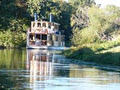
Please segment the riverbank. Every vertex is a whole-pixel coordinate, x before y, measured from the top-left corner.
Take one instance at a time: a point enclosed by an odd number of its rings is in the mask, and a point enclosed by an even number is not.
[[[120,64],[120,48],[119,43],[115,44],[112,44],[109,43],[105,44],[97,44],[85,45],[76,47],[72,47],[69,49],[63,52],[63,53],[67,58],[74,59],[78,59],[78,61],[81,61],[94,62],[98,64],[107,65],[119,66]]]

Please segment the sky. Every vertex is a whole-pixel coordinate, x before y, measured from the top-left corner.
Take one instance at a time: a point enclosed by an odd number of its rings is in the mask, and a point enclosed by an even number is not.
[[[101,7],[105,7],[107,5],[113,5],[120,6],[120,0],[96,0],[94,1],[98,4],[101,4]]]
[[[98,4],[101,4],[101,7],[105,7],[107,5],[113,5],[120,6],[120,0],[96,0],[94,1]],[[68,2],[70,0],[64,0]]]
[[[67,2],[70,0],[65,0]]]

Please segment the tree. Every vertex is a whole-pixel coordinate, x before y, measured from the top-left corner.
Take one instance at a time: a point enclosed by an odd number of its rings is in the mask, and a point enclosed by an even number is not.
[[[88,7],[83,7],[79,6],[78,9],[77,9],[75,14],[72,14],[71,21],[71,26],[73,27],[73,31],[74,30],[77,28],[81,29],[88,26],[88,14],[87,10],[88,12]]]
[[[94,2],[95,4],[94,0],[69,0],[69,4],[70,2],[76,9],[79,5],[82,6],[89,6],[93,4]]]
[[[82,29],[88,26],[89,22],[88,24],[89,20],[88,13],[88,9],[93,3],[94,5],[94,0],[79,0],[78,2],[76,1],[78,0],[74,0],[70,2],[74,2],[74,3],[77,2],[78,4],[77,9],[75,12],[75,13],[72,14],[71,21],[71,25],[74,31],[76,28]]]
[[[28,11],[33,18],[34,14],[35,13],[39,14],[40,12],[41,7],[43,6],[42,3],[43,0],[28,0],[27,3],[28,9],[27,7]]]
[[[22,1],[24,0],[2,0],[0,3],[0,46],[9,47],[18,47],[23,45],[24,44],[25,46],[26,41],[25,43],[26,37],[26,29],[29,22],[29,20],[27,16],[28,14],[26,10],[26,0]]]
[[[113,39],[113,35],[114,36],[118,35],[114,33],[116,32],[119,33],[119,31],[118,31],[120,28],[120,23],[119,19],[120,15],[119,9],[120,11],[120,7],[112,6],[107,6],[106,9],[102,9],[97,6],[91,6],[93,7],[89,7],[88,10],[89,25],[86,27],[81,29],[80,27],[79,27],[73,31],[73,34],[72,41],[74,45],[88,44],[93,43],[104,42],[102,41],[106,42],[109,41]]]

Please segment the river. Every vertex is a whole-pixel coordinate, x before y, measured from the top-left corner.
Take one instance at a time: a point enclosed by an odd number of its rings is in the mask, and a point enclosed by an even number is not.
[[[97,68],[97,67],[84,64],[74,64],[70,63],[68,59],[67,59],[62,55],[60,55],[60,51],[56,51],[38,50],[27,50],[25,49],[17,50],[9,49],[11,50],[5,49],[4,50],[0,50],[0,90],[3,89],[8,89],[13,90],[11,89],[20,90],[18,89],[27,90],[90,90],[119,90],[120,88],[120,72],[118,72],[111,70],[104,70],[100,68]]]

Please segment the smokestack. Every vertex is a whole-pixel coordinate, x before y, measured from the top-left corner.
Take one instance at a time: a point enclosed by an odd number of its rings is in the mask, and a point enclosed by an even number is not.
[[[53,22],[53,16],[50,12],[50,22]]]
[[[34,13],[34,21],[37,21],[37,13]]]

